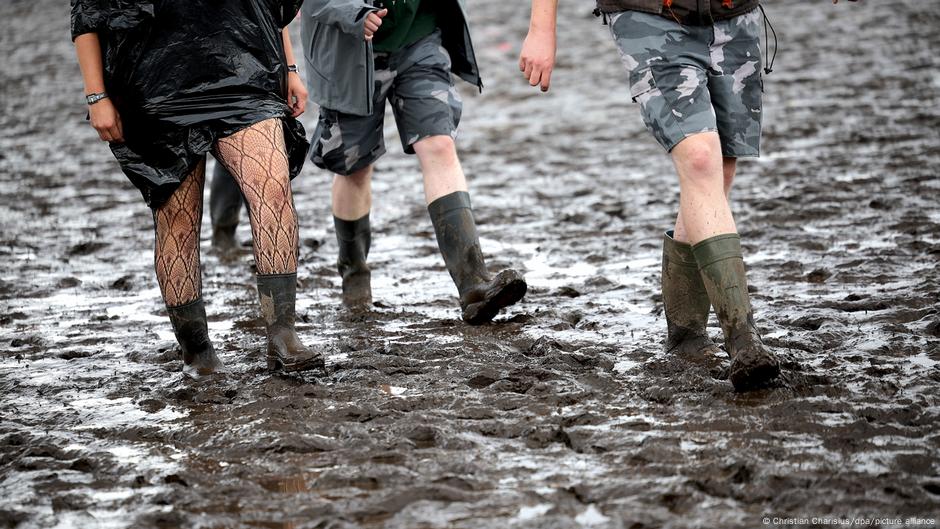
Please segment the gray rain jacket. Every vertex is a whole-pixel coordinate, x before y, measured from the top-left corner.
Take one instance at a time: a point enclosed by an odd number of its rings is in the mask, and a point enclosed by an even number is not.
[[[374,68],[372,44],[363,39],[363,22],[368,13],[380,10],[368,2],[361,0],[305,0],[302,7],[302,41],[307,68],[307,84],[311,100],[324,108],[356,115],[369,115],[373,112]],[[438,20],[444,46],[450,54],[453,73],[482,90],[482,83],[472,44],[463,0],[428,0],[439,3]]]

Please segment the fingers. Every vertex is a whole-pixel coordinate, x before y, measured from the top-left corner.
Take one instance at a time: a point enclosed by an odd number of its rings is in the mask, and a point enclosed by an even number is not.
[[[540,88],[542,92],[548,92],[550,85],[550,80],[552,72],[552,68],[548,68],[543,70],[540,77]]]
[[[120,117],[117,117],[116,122],[112,136],[113,136],[113,141],[118,142],[124,142],[123,131],[123,126]]]
[[[292,117],[297,117],[304,113],[306,109],[306,96],[298,99],[296,103],[294,116]]]
[[[382,25],[382,19],[387,15],[388,11],[386,8],[381,11],[370,13],[366,17],[364,25],[364,37],[366,41],[371,41],[381,25]]]

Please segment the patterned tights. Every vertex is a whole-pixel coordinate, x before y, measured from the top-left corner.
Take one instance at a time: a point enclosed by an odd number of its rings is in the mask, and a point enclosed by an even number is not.
[[[270,119],[255,124],[232,135],[221,139],[215,144],[214,155],[231,173],[239,185],[248,207],[253,237],[256,267],[259,274],[283,274],[296,272],[297,260],[298,228],[289,179],[289,167],[280,119]],[[154,211],[156,235],[155,262],[156,275],[167,306],[180,306],[196,300],[201,294],[201,279],[199,245],[205,175],[204,159],[163,206]]]

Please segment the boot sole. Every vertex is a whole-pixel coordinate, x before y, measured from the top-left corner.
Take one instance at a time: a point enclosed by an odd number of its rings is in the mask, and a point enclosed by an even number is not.
[[[470,305],[463,310],[463,320],[470,325],[479,325],[489,322],[498,314],[501,309],[516,303],[523,298],[527,290],[527,283],[517,272],[503,271],[496,278],[496,282],[501,284],[488,291],[484,300]]]
[[[270,371],[288,373],[315,370],[321,370],[325,368],[325,361],[323,357],[318,355],[305,360],[292,363],[287,363],[279,357],[270,355],[267,358],[267,366]]]

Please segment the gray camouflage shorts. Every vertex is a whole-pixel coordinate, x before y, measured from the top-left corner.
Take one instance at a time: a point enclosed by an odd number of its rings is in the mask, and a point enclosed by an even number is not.
[[[341,175],[348,175],[375,162],[386,152],[383,132],[386,100],[390,101],[404,152],[414,154],[413,144],[430,136],[447,135],[455,138],[462,110],[462,101],[450,76],[451,58],[442,44],[440,29],[430,35],[394,53],[375,53],[375,79],[374,112],[368,116],[360,116],[321,108],[318,123],[312,137],[311,160],[319,167]]]
[[[755,10],[731,19],[718,21],[712,26],[693,26],[683,25],[662,16],[627,10],[610,16],[610,29],[629,74],[630,93],[634,101],[639,103],[645,124],[661,145],[668,151],[685,138],[696,133],[714,131],[719,134],[723,155],[727,157],[751,157],[759,155],[761,127],[761,61],[759,37],[760,13]]]

